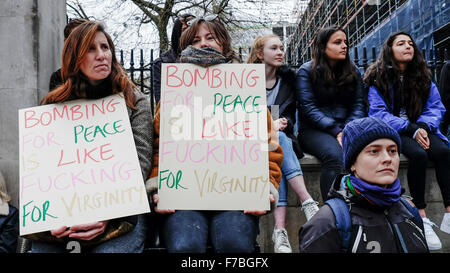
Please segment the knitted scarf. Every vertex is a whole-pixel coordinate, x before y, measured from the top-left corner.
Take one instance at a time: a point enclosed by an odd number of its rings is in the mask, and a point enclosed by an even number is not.
[[[223,55],[223,54],[216,50],[212,48],[207,47],[203,48],[197,48],[190,45],[180,53],[180,63],[191,63],[205,67],[211,66],[211,65],[227,63],[231,61]]]
[[[394,181],[394,183],[385,188],[381,187],[377,185],[368,183],[352,175],[348,175],[343,177],[344,188],[353,195],[361,198],[367,201],[370,205],[376,206],[380,208],[389,208],[395,203],[399,201],[401,196],[401,186],[400,182],[398,178]]]

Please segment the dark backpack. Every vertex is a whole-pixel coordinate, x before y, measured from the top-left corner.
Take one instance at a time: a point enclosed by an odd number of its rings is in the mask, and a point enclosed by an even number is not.
[[[351,228],[352,226],[350,213],[348,204],[343,200],[339,198],[333,198],[328,200],[324,203],[331,207],[336,219],[336,225],[340,237],[342,242],[342,248],[344,252],[347,252],[350,243],[351,233],[352,235]],[[420,215],[417,208],[412,206],[402,197],[399,199],[402,203],[409,211],[419,223],[423,223]]]

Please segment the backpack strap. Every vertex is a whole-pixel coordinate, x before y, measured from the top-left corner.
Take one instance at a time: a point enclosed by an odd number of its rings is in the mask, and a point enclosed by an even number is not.
[[[350,243],[351,233],[351,226],[352,226],[350,213],[349,211],[349,207],[345,201],[339,198],[333,198],[328,200],[324,202],[331,208],[335,216],[337,229],[342,242],[342,247],[344,252],[347,252]]]
[[[423,222],[422,217],[421,217],[417,208],[418,207],[413,207],[409,202],[402,197],[401,196],[400,200],[402,203],[409,211],[414,217],[421,225],[423,228]]]

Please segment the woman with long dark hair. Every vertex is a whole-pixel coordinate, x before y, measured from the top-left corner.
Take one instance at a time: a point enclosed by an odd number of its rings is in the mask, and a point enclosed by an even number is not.
[[[442,103],[438,90],[432,80],[431,74],[421,53],[414,41],[408,33],[398,32],[389,36],[383,45],[377,61],[370,66],[365,74],[364,81],[369,87],[367,100],[369,104],[369,116],[377,117],[385,121],[400,133],[403,146],[401,152],[410,160],[407,173],[409,189],[415,203],[423,220],[427,242],[430,250],[440,249],[442,245],[432,228],[433,224],[426,216],[425,210],[426,206],[425,197],[426,169],[428,160],[432,160],[435,164],[436,176],[442,195],[446,212],[441,226],[442,230],[450,231],[450,150],[448,146],[448,141],[440,132],[439,128],[445,109]]]
[[[331,26],[320,30],[314,40],[313,47],[312,61],[303,64],[297,72],[297,77],[299,88],[296,93],[299,101],[299,141],[304,151],[313,155],[321,161],[322,165],[320,180],[320,189],[324,201],[334,179],[343,170],[342,157],[342,131],[346,123],[364,116],[363,97],[360,74],[356,67],[350,60],[348,53],[348,45],[347,36],[344,30],[335,26]]]
[[[152,153],[152,118],[150,104],[144,95],[135,90],[135,86],[116,59],[115,49],[112,40],[101,23],[92,21],[88,21],[78,26],[69,36],[65,42],[62,55],[62,67],[61,72],[63,83],[43,98],[41,104],[58,103],[78,99],[98,99],[114,94],[122,94],[126,102],[128,115],[132,131],[143,178],[147,177],[151,169],[151,161],[149,157]],[[75,225],[70,227],[63,226],[49,232],[36,233],[31,235],[32,243],[32,252],[66,252],[66,244],[70,241],[78,241],[85,251],[97,253],[126,252],[143,252],[146,228],[144,215],[136,215],[134,216],[126,217],[91,223]]]

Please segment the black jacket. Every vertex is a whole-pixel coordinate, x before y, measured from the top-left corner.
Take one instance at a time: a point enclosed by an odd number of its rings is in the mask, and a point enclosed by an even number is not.
[[[304,156],[297,139],[294,135],[294,125],[296,121],[296,108],[297,110],[296,101],[296,95],[297,89],[296,75],[293,70],[286,66],[282,66],[277,70],[277,74],[281,79],[281,84],[277,96],[275,100],[274,105],[278,105],[279,109],[278,108],[279,117],[273,117],[274,120],[283,117],[289,120],[288,125],[283,131],[289,138],[291,138],[294,151],[299,159]],[[273,116],[272,107],[273,106],[269,106],[269,109]]]
[[[405,206],[400,202],[398,202],[388,209],[384,210],[371,206],[365,201],[359,199],[347,193],[340,187],[342,175],[337,177],[328,195],[329,198],[337,197],[346,200],[350,203],[350,212],[352,224],[352,232],[348,252],[363,253],[399,253],[403,252],[399,238],[402,238],[405,246],[409,253],[420,253],[429,252],[424,235],[423,224],[419,223]],[[328,205],[324,205],[320,209],[307,223],[303,225],[299,231],[299,248],[300,252],[309,253],[335,253],[342,252],[342,247],[341,240],[336,225],[335,217],[331,209]]]
[[[17,246],[17,241],[19,234],[19,211],[13,206],[9,205],[9,213],[6,217],[5,215],[0,216],[0,253],[15,253]]]
[[[305,128],[315,128],[326,132],[336,137],[339,132],[344,128],[345,124],[355,119],[364,117],[365,115],[363,100],[363,93],[361,75],[356,68],[358,79],[356,85],[352,87],[348,86],[344,86],[339,88],[335,87],[313,86],[311,78],[312,60],[301,66],[297,73],[298,88],[297,95],[299,102],[299,111],[300,129]]]
[[[169,50],[165,52],[158,58],[155,61],[152,68],[153,74],[152,72],[153,92],[155,99],[155,103],[157,104],[158,103],[160,99],[161,87],[161,67],[162,63],[176,63],[177,61],[177,57],[175,53],[172,49],[169,49]]]
[[[62,84],[61,69],[61,68],[56,71],[52,73],[49,84],[49,92],[56,88],[57,87]]]

